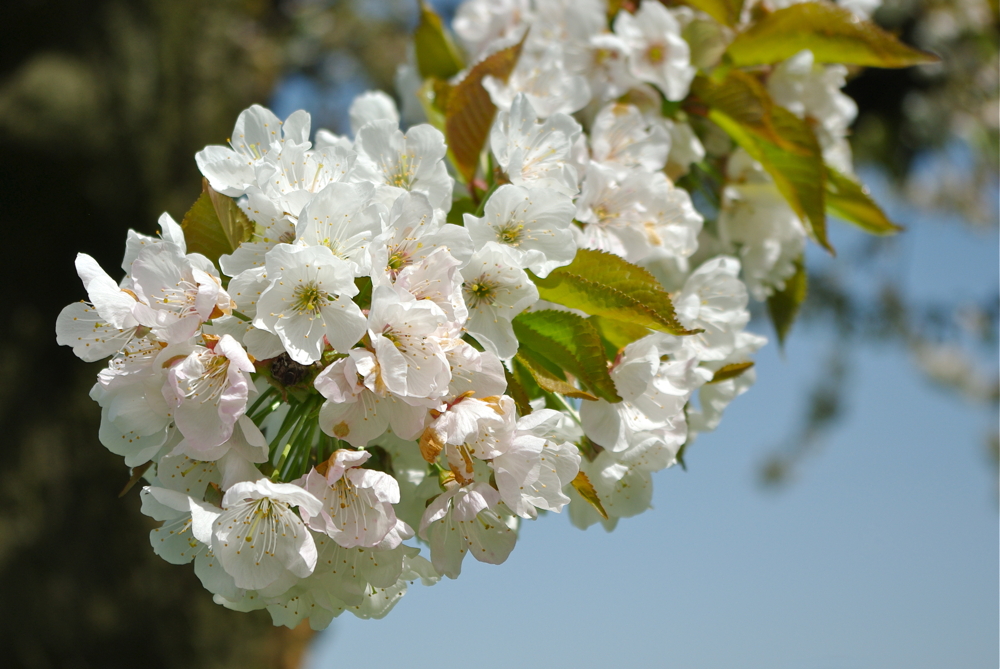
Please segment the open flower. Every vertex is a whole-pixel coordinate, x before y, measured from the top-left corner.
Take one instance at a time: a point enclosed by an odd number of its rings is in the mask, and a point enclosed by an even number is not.
[[[570,229],[575,209],[569,197],[559,192],[544,188],[527,189],[511,185],[503,185],[494,192],[486,203],[483,218],[465,214],[465,226],[478,248],[492,241],[507,247],[521,268],[529,269],[541,277],[546,277],[553,269],[570,263],[576,254],[576,246],[573,234]]]
[[[266,478],[255,482],[237,483],[226,492],[222,501],[223,512],[215,521],[212,532],[212,551],[217,556],[226,572],[232,576],[240,589],[259,590],[271,585],[286,575],[301,578],[308,576],[315,569],[317,558],[316,545],[307,527],[293,509],[298,507],[311,516],[319,516],[323,505],[316,497],[294,484],[273,483]]]
[[[656,2],[642,3],[635,15],[625,11],[619,12],[614,24],[614,31],[625,44],[629,51],[629,67],[632,74],[638,79],[655,85],[660,88],[668,100],[682,100],[687,94],[689,86],[696,69],[690,65],[690,47],[682,37],[680,24],[667,8]]]
[[[210,347],[199,347],[169,368],[163,390],[164,397],[174,410],[174,418],[178,428],[194,449],[210,449],[225,443],[232,435],[237,419],[245,412],[251,384],[249,376],[255,369],[243,348],[230,335],[224,335]]]
[[[366,320],[359,307],[348,298],[358,293],[352,265],[337,256],[326,246],[301,247],[282,244],[277,246],[267,254],[265,267],[270,284],[257,301],[257,313],[253,326],[277,334],[291,358],[301,364],[310,364],[320,359],[327,340],[335,350],[346,352],[361,338],[365,330]]]
[[[396,526],[397,521],[392,505],[399,502],[399,487],[394,478],[386,473],[360,467],[372,456],[368,452],[339,449],[322,466],[311,470],[300,484],[324,504],[319,517],[310,516],[308,509],[302,509],[303,519],[315,531],[324,532],[345,548],[378,546]]]
[[[512,319],[529,306],[538,300],[538,290],[525,273],[509,249],[494,242],[487,242],[461,271],[464,280],[463,291],[470,315],[466,328],[485,347],[503,359],[511,358],[519,346],[511,324]]]

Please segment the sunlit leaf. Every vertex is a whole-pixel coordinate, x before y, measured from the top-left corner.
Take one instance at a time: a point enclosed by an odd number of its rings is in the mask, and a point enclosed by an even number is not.
[[[520,381],[511,371],[504,367],[504,372],[507,383],[507,387],[506,394],[513,398],[521,416],[529,415],[532,411],[530,404],[530,397]]]
[[[577,388],[563,379],[559,378],[537,361],[534,355],[528,351],[526,347],[521,347],[516,357],[530,374],[540,388],[545,391],[558,393],[565,396],[594,401],[599,399],[592,394]]]
[[[650,334],[650,329],[632,322],[616,320],[600,316],[590,316],[588,320],[592,322],[605,342],[609,346],[608,355],[609,359],[613,360],[617,353],[629,344]]]
[[[730,26],[734,26],[738,23],[742,9],[743,4],[743,0],[679,0],[683,4],[704,12],[721,23]]]
[[[232,198],[216,192],[208,185],[207,181],[203,181],[203,192],[185,215],[181,224],[184,234],[188,252],[202,254],[217,264],[220,255],[230,254],[252,235],[253,225]]]
[[[581,496],[585,500],[606,520],[608,516],[594,487],[585,473],[581,470],[571,483],[573,487]]]
[[[763,166],[773,179],[777,188],[799,217],[807,222],[816,241],[829,251],[834,252],[828,240],[826,227],[825,198],[826,172],[822,157],[822,152],[814,132],[807,122],[775,104],[771,109],[771,125],[782,139],[782,145],[775,144],[719,109],[709,109],[708,117],[725,131],[738,144]]]
[[[541,298],[594,315],[627,322],[648,328],[680,335],[694,332],[683,327],[677,319],[669,295],[649,272],[615,255],[596,250],[580,249],[570,265],[555,269],[544,279],[534,277]]]
[[[460,175],[468,182],[474,177],[479,161],[480,154],[486,141],[497,110],[481,81],[487,74],[505,82],[515,67],[523,45],[523,40],[517,44],[499,51],[487,57],[472,67],[462,80],[448,90],[445,108],[445,133],[454,163]]]
[[[799,147],[782,137],[776,129],[773,116],[775,105],[766,89],[759,79],[749,73],[737,70],[728,71],[725,80],[717,82],[703,76],[696,77],[691,86],[691,93],[702,103],[709,108],[726,115],[749,131],[774,144],[801,153],[803,148]]]
[[[902,231],[903,227],[892,222],[870,196],[868,189],[850,177],[827,166],[827,180],[826,203],[829,212],[856,225],[870,234],[879,235],[890,235]]]
[[[829,2],[804,2],[781,9],[765,16],[737,35],[726,51],[728,61],[738,67],[777,63],[809,48],[817,63],[836,63],[887,68],[897,68],[939,61],[937,56],[908,46],[870,21],[862,20],[849,10]]]
[[[727,380],[736,378],[740,376],[749,369],[754,366],[754,362],[749,361],[729,364],[722,367],[716,371],[712,379],[708,382],[709,384],[718,383]]]
[[[414,34],[414,43],[417,66],[421,77],[425,79],[429,78],[448,79],[462,70],[464,63],[451,37],[442,23],[441,19],[427,3],[420,0],[420,18]]]
[[[621,402],[608,371],[608,367],[600,337],[593,325],[587,320],[571,312],[549,310],[522,313],[513,320],[514,332],[528,358],[522,360],[540,387],[546,390],[546,382],[554,387],[558,376],[553,373],[550,378],[538,373],[543,369],[543,361],[548,361],[575,377],[596,396],[611,402]]]
[[[795,273],[786,281],[784,289],[769,296],[767,304],[768,310],[778,338],[779,344],[783,346],[789,332],[808,293],[808,279],[804,260],[801,256],[795,263]]]

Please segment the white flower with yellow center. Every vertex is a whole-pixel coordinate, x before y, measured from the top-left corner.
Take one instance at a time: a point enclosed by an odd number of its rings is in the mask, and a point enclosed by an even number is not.
[[[208,180],[212,188],[218,192],[234,197],[242,195],[251,187],[257,184],[256,167],[263,163],[270,152],[280,152],[286,144],[308,147],[311,121],[308,113],[301,110],[292,113],[284,123],[269,110],[259,105],[253,105],[238,116],[228,147],[215,145],[207,147],[196,154],[196,161],[201,172]]]
[[[494,156],[512,184],[529,188],[548,188],[572,197],[579,192],[577,171],[574,165],[574,146],[582,132],[581,126],[571,117],[565,114],[557,113],[540,122],[532,104],[525,95],[517,95],[507,111],[499,111],[491,129],[490,144]]]
[[[253,482],[237,483],[227,491],[222,500],[223,511],[213,525],[211,546],[226,572],[234,578],[237,587],[250,590],[261,590],[283,578],[293,577],[302,578],[309,576],[315,568],[317,559],[316,545],[308,529],[293,509],[297,507],[312,516],[320,515],[322,503],[313,495],[293,484],[274,483],[266,478]]]
[[[463,294],[470,314],[466,328],[484,347],[502,359],[509,359],[517,352],[518,344],[511,323],[512,319],[538,300],[538,291],[508,248],[491,241],[485,244],[462,270],[463,283]]]
[[[175,424],[193,449],[213,449],[229,440],[237,420],[246,410],[251,384],[249,375],[255,368],[246,353],[236,340],[229,335],[224,335],[209,348],[200,346],[169,368],[163,390],[163,395],[174,411]]]
[[[383,223],[381,232],[370,245],[372,260],[372,278],[375,285],[386,285],[393,282],[410,266],[418,264],[439,249],[445,248],[451,256],[463,263],[469,259],[473,252],[473,245],[467,230],[457,225],[441,222],[426,196],[419,192],[401,194],[394,202],[388,216]]]
[[[257,186],[248,190],[248,194],[259,190],[279,208],[293,217],[298,216],[303,207],[318,193],[332,183],[343,182],[349,179],[357,156],[353,151],[340,146],[327,147],[308,151],[305,145],[285,146],[279,153],[272,154],[256,167]]]
[[[382,232],[378,205],[373,201],[374,187],[367,183],[335,183],[326,187],[303,209],[296,224],[296,244],[302,246],[320,246],[328,248],[336,258],[348,261],[357,275],[368,273],[370,267],[367,249],[375,236]]]
[[[205,321],[231,313],[232,302],[228,294],[222,287],[220,276],[211,261],[199,254],[182,255],[174,245],[162,244],[143,249],[132,264],[133,289],[139,300],[132,312],[141,324],[150,328],[156,337],[171,344],[187,341]]]
[[[303,519],[314,531],[327,533],[339,545],[346,548],[378,546],[396,526],[397,521],[392,505],[399,502],[400,495],[399,486],[393,477],[385,473],[360,467],[372,456],[367,452],[341,449],[336,451],[330,459],[308,473],[299,484],[323,503],[321,515],[314,517],[302,509]]]
[[[680,24],[670,11],[659,2],[645,2],[634,15],[624,10],[619,12],[614,24],[614,32],[625,44],[629,52],[629,68],[632,74],[641,81],[651,83],[659,87],[668,100],[682,100],[687,94],[690,83],[695,74],[695,68],[690,65],[690,47],[682,37]]]
[[[370,345],[379,366],[381,383],[394,395],[418,400],[441,397],[447,392],[450,379],[450,368],[437,336],[440,330],[448,324],[442,310],[428,300],[416,300],[412,296],[387,287],[379,287],[374,291],[368,322]]]
[[[265,269],[270,284],[257,301],[257,313],[253,326],[277,334],[290,357],[300,364],[311,364],[321,357],[327,342],[337,351],[346,352],[364,335],[366,320],[360,309],[350,298],[359,292],[354,280],[354,268],[349,262],[338,257],[326,246],[294,246],[281,244],[267,253]]]
[[[554,268],[571,263],[576,253],[575,239],[570,228],[576,208],[569,197],[558,192],[543,188],[528,189],[505,184],[494,192],[486,203],[483,218],[465,214],[465,226],[477,248],[491,241],[507,247],[522,269],[529,269],[544,279]]]
[[[354,179],[402,190],[424,192],[434,209],[450,210],[454,181],[448,173],[444,160],[447,150],[444,138],[440,131],[427,124],[413,126],[404,134],[391,119],[371,121],[359,130],[354,144],[358,155]]]

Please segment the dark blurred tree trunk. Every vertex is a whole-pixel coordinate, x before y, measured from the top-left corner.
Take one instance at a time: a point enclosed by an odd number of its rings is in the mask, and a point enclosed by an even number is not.
[[[274,628],[267,613],[237,614],[214,604],[189,567],[170,566],[152,553],[146,534],[155,525],[140,513],[137,491],[118,499],[129,470],[98,443],[99,408],[86,395],[100,365],[85,365],[55,345],[54,320],[62,306],[85,295],[72,266],[76,251],[91,253],[116,277],[128,227],[152,234],[158,214],[166,209],[179,220],[201,187],[192,154],[204,145],[226,140],[238,112],[252,102],[266,102],[278,68],[276,35],[282,22],[268,2],[249,0],[102,1],[40,0],[13,3],[0,29],[0,146],[4,146],[0,229],[5,238],[3,324],[0,328],[0,505],[0,594],[4,603],[0,631],[4,667],[148,667],[152,668],[295,667],[309,637],[308,631]]]

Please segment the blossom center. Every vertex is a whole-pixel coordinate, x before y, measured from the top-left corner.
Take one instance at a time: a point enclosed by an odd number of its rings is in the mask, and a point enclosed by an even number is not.
[[[501,243],[513,246],[518,246],[523,237],[524,229],[524,225],[520,223],[509,222],[497,230],[497,238]]]
[[[482,304],[491,305],[496,299],[495,293],[499,285],[496,281],[492,280],[484,274],[472,282],[465,284],[465,291],[467,295],[467,301],[470,307],[475,308]]]
[[[649,61],[654,64],[659,64],[665,60],[667,51],[666,46],[662,44],[655,44],[650,46],[646,53],[646,56]]]
[[[293,308],[301,315],[308,313],[314,314],[318,314],[323,307],[327,306],[330,302],[330,296],[322,291],[316,283],[307,283],[296,287],[293,292],[294,303]]]
[[[404,153],[399,156],[397,164],[392,168],[384,169],[386,180],[388,185],[410,190],[414,179],[416,166],[413,155]]]

